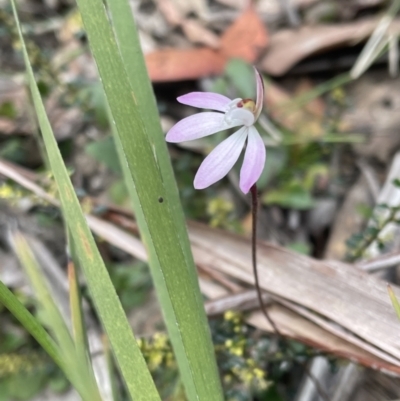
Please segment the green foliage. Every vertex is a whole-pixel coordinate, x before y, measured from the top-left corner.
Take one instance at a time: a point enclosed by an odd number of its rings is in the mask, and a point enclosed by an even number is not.
[[[257,183],[257,187],[262,190],[266,189],[279,174],[283,172],[288,163],[288,153],[286,147],[272,147],[267,150],[267,154],[265,166],[263,172],[260,177]]]
[[[21,138],[17,138],[13,137],[15,138],[11,138],[1,146],[0,151],[0,157],[15,162],[20,163],[25,160],[27,156],[26,152],[25,147]]]
[[[225,74],[231,83],[236,89],[238,93],[238,97],[254,99],[256,95],[255,89],[254,76],[254,71],[251,65],[250,65],[241,59],[233,59],[228,62],[225,70]]]
[[[139,261],[133,264],[121,265],[114,265],[109,267],[111,278],[119,296],[122,304],[125,310],[129,310],[142,304],[145,300],[152,286],[151,279],[147,264]]]
[[[0,115],[1,117],[5,117],[10,119],[14,119],[15,118],[17,114],[13,103],[9,102],[3,102],[0,106]]]
[[[121,173],[121,168],[120,163],[118,158],[118,154],[116,150],[114,141],[112,137],[108,137],[101,140],[96,141],[89,144],[85,147],[85,151],[91,156],[98,161],[104,164],[112,171],[119,174]]]
[[[400,211],[400,206],[390,206],[386,204],[379,204],[372,215],[368,225],[364,230],[351,236],[346,242],[348,248],[347,259],[351,261],[354,261],[364,256],[365,252],[370,245],[375,242],[380,250],[385,249],[385,242],[387,239],[382,237],[381,233],[389,223],[399,223],[398,214]]]
[[[288,244],[287,247],[287,248],[292,250],[298,253],[306,255],[310,255],[312,250],[310,244],[303,242],[297,241],[299,242],[293,242]]]
[[[263,203],[269,205],[277,204],[285,208],[304,210],[309,209],[313,207],[314,203],[312,196],[309,191],[302,186],[298,181],[288,182],[287,186],[274,190],[268,191],[262,198]]]

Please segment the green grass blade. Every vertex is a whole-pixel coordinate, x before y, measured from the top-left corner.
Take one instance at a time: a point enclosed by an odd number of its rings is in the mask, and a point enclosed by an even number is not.
[[[393,307],[399,319],[400,319],[400,304],[396,296],[395,295],[393,290],[389,284],[388,286],[388,290],[389,296],[391,300]]]
[[[74,266],[72,262],[68,262],[68,271],[69,293],[70,299],[71,317],[73,333],[78,355],[84,360],[85,360],[88,354],[87,338],[85,333],[85,329],[83,316],[81,306],[81,296],[77,279],[76,275],[76,271]]]
[[[93,386],[93,382],[89,381],[89,370],[87,365],[81,363],[77,356],[74,343],[64,319],[56,304],[45,280],[44,276],[30,247],[23,235],[17,231],[10,233],[11,241],[20,261],[24,268],[30,280],[47,326],[53,334],[60,348],[61,354],[65,367],[72,382],[84,400],[88,401],[101,400],[98,392],[97,385]]]
[[[372,64],[381,54],[382,51],[386,46],[388,42],[388,37],[387,32],[392,22],[400,8],[400,0],[393,0],[389,8],[379,22],[370,37],[360,54],[350,72],[351,79],[356,79],[360,77]]]
[[[136,29],[128,2],[124,0],[113,0],[107,2],[112,18],[119,49],[115,45],[113,41],[107,40],[111,34],[104,11],[97,0],[80,0],[78,2],[94,56],[96,60],[111,111],[114,127],[114,135],[129,192],[133,202],[142,237],[148,250],[150,266],[167,327],[174,349],[189,400],[222,400],[223,398],[210,336],[187,234],[186,227],[167,148],[160,124],[156,104],[141,51]],[[124,66],[119,62],[118,50],[122,57]],[[112,66],[109,60],[113,60]]]
[[[160,399],[149,371],[127,321],[125,314],[111,281],[106,268],[97,248],[92,235],[88,228],[77,198],[70,180],[55,139],[35,80],[26,49],[19,22],[14,0],[12,0],[13,10],[21,43],[25,63],[28,75],[31,92],[50,163],[58,188],[65,218],[70,229],[74,234],[74,242],[79,260],[85,275],[93,301],[110,341],[116,361],[126,382],[129,393],[136,401],[159,401]]]
[[[0,301],[25,328],[36,340],[54,361],[64,372],[68,376],[63,359],[61,355],[61,350],[43,327],[37,320],[25,307],[11,291],[0,281]]]
[[[53,334],[63,354],[65,361],[68,362],[67,358],[71,358],[75,352],[73,341],[65,321],[62,316],[49,291],[42,272],[30,247],[22,234],[18,231],[14,231],[10,235],[13,246],[18,257],[28,276],[35,294],[39,302],[39,306],[43,312],[44,318],[50,330]]]
[[[68,265],[68,271],[69,291],[70,299],[71,319],[76,352],[76,360],[78,365],[78,369],[82,370],[82,376],[87,388],[90,389],[91,396],[89,400],[101,399],[99,390],[90,361],[90,354],[82,310],[82,300],[75,268],[74,264],[71,261]]]

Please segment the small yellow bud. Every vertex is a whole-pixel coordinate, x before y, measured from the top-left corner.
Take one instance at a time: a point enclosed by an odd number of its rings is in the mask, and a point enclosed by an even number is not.
[[[265,372],[259,368],[255,368],[254,367],[253,372],[256,378],[261,379],[263,379],[265,376]]]

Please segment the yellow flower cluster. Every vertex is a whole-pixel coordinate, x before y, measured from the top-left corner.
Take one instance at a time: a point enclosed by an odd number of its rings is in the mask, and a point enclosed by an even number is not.
[[[238,381],[242,383],[247,387],[252,388],[258,391],[265,391],[272,383],[266,380],[266,373],[257,364],[256,360],[249,358],[245,359],[245,356],[248,351],[247,337],[243,335],[237,335],[243,331],[244,323],[241,313],[233,311],[226,311],[224,315],[224,320],[232,325],[233,332],[236,334],[235,339],[226,339],[223,347],[219,347],[219,351],[224,347],[224,351],[234,356],[241,358],[240,362],[230,368],[230,372],[226,373],[223,378],[225,384],[229,385],[235,381]]]
[[[208,203],[207,208],[207,214],[211,217],[210,224],[211,227],[217,227],[226,228],[226,224],[229,220],[228,215],[233,211],[234,207],[233,203],[228,201],[220,197],[211,199]]]
[[[168,337],[165,333],[157,332],[159,333],[155,333],[151,339],[146,339],[142,338],[137,340],[139,346],[146,360],[149,367],[150,371],[154,372],[154,371],[163,366],[170,368],[174,368],[176,366],[174,357],[170,343]]]
[[[21,191],[16,189],[12,186],[7,184],[4,184],[0,185],[0,199],[3,199],[10,200],[14,201],[21,198],[23,195]]]
[[[11,353],[6,354],[0,354],[0,378],[12,375],[23,373],[27,374],[36,371],[42,367],[44,367],[44,360],[42,356],[36,353],[23,354]]]

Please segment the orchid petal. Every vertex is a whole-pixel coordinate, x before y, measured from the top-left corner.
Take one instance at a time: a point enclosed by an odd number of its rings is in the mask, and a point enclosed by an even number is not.
[[[240,173],[240,188],[244,194],[248,193],[250,189],[258,180],[264,168],[266,156],[266,151],[264,143],[256,128],[252,126],[248,128],[248,136],[247,145],[243,162]]]
[[[230,136],[218,145],[205,159],[200,166],[199,170],[198,170],[194,180],[194,187],[197,189],[203,189],[213,184],[224,177],[231,169],[237,161],[242,150],[248,133],[248,127],[243,127]]]
[[[223,112],[227,110],[227,107],[232,100],[220,94],[209,92],[191,92],[191,93],[178,97],[177,99],[180,103],[191,106],[199,108],[221,111]]]
[[[257,120],[261,112],[263,106],[264,98],[264,85],[263,80],[261,76],[255,67],[254,68],[256,79],[256,92],[257,90],[256,100],[255,113],[254,111],[255,119]]]
[[[216,112],[205,112],[201,113],[198,113],[183,119],[173,126],[166,135],[166,141],[174,143],[193,140],[207,136],[223,130],[237,126],[242,125],[242,121],[232,121],[229,125],[225,120],[225,114]]]
[[[230,111],[226,113],[225,121],[228,123],[235,123],[237,122],[236,126],[241,125],[250,126],[254,124],[255,118],[252,112],[247,109],[241,108],[234,108],[230,110]]]

